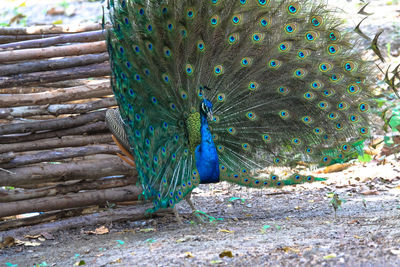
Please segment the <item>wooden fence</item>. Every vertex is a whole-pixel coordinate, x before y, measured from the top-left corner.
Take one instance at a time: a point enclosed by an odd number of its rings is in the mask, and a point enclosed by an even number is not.
[[[0,231],[82,214],[85,207],[138,200],[141,191],[136,185],[136,172],[115,154],[120,150],[113,142],[105,123],[105,110],[116,105],[111,89],[108,76],[110,72],[104,32],[99,24],[72,26],[42,26],[23,28],[0,28]],[[91,220],[95,223],[104,222],[101,220],[136,218],[143,218],[143,207],[136,209],[132,208],[128,211],[124,209],[105,210],[101,216],[85,215],[87,217],[69,221],[64,226],[78,226]],[[41,214],[30,218],[19,218],[14,215],[38,212]]]

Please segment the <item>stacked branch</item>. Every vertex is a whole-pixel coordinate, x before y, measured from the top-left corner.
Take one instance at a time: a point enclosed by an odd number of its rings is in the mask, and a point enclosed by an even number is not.
[[[54,214],[65,214],[90,206],[103,205],[110,202],[138,201],[141,189],[135,185],[137,173],[134,167],[128,165],[116,155],[119,151],[118,147],[114,144],[105,123],[105,110],[116,106],[109,80],[110,69],[106,49],[104,32],[99,24],[76,26],[39,26],[24,28],[0,28],[0,218],[33,212],[43,212],[42,218],[54,218]],[[1,229],[8,229],[14,225],[29,225],[29,220],[17,220],[1,222]],[[32,219],[32,225],[40,220]]]

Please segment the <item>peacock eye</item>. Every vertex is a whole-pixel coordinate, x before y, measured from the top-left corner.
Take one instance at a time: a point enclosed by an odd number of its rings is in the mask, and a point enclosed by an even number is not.
[[[208,112],[207,107],[203,101],[202,105],[202,109],[206,114]]]

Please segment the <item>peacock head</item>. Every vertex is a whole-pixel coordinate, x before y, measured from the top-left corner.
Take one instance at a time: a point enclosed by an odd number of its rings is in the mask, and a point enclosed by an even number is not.
[[[207,116],[209,121],[212,121],[213,119],[213,114],[212,109],[213,107],[212,102],[207,99],[204,98],[202,102],[201,101],[200,113]]]

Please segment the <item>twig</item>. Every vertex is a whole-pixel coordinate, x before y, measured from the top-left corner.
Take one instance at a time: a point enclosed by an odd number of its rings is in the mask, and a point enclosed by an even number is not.
[[[0,171],[3,171],[13,175],[17,174],[15,173],[10,171],[2,168],[0,168]]]

